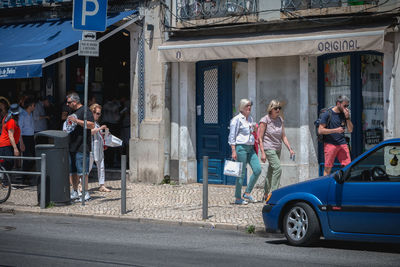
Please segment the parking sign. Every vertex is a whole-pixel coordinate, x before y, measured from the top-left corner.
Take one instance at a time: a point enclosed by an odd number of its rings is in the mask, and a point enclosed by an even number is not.
[[[73,5],[73,29],[77,30],[96,31],[101,32],[105,31],[106,27],[107,7],[107,0],[74,0]]]

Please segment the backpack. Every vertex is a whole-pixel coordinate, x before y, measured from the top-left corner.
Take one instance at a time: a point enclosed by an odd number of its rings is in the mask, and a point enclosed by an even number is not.
[[[331,118],[332,112],[331,108],[322,108],[319,112],[319,116],[317,120],[314,122],[317,138],[319,142],[323,142],[324,140],[324,135],[318,133],[318,129],[321,122],[322,115],[326,112],[328,112],[329,116],[328,116],[326,125],[328,126],[330,122]]]

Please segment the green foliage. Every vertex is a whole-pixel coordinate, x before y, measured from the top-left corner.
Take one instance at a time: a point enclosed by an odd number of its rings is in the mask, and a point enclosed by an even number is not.
[[[249,225],[248,227],[247,225],[246,232],[249,234],[254,234],[255,232],[255,226],[253,225]]]

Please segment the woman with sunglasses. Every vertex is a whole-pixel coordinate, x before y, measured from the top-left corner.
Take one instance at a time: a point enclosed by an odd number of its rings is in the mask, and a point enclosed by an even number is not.
[[[101,105],[95,103],[90,106],[90,109],[93,115],[95,124],[95,128],[91,129],[92,139],[92,152],[90,153],[90,157],[89,172],[91,171],[94,162],[96,163],[98,174],[99,186],[100,184],[99,191],[102,192],[111,192],[111,190],[104,186],[105,178],[104,154],[104,134],[102,134],[103,131],[108,129],[106,125],[101,125],[100,127],[99,121],[101,114],[102,109]]]
[[[249,99],[241,99],[239,106],[240,113],[233,118],[230,123],[230,130],[228,142],[232,150],[232,159],[243,163],[242,168],[242,176],[236,179],[235,199],[235,204],[241,205],[245,205],[249,202],[257,202],[250,194],[261,172],[261,167],[256,153],[254,149],[254,145],[255,139],[253,133],[255,130],[255,123],[250,115],[252,103]],[[242,199],[241,191],[246,171],[247,164],[250,164],[253,171],[248,185]]]
[[[284,125],[282,117],[280,115],[282,107],[280,102],[276,100],[272,100],[268,106],[266,115],[260,120],[259,127],[259,139],[261,154],[261,160],[264,164],[267,158],[269,164],[264,187],[264,200],[267,198],[271,191],[278,189],[282,171],[280,161],[282,142],[286,145],[290,153],[290,158],[294,157],[295,153],[292,149],[284,131]]]

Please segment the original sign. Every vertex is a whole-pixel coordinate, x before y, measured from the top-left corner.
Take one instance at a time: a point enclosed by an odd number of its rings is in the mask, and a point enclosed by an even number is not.
[[[79,42],[79,46],[78,55],[81,56],[87,56],[98,57],[99,55],[99,43],[96,41],[90,41],[80,40]]]
[[[332,41],[327,41],[319,42],[318,45],[318,49],[319,51],[324,53],[331,52],[342,52],[359,50],[361,49],[358,44],[358,40],[334,40]]]

